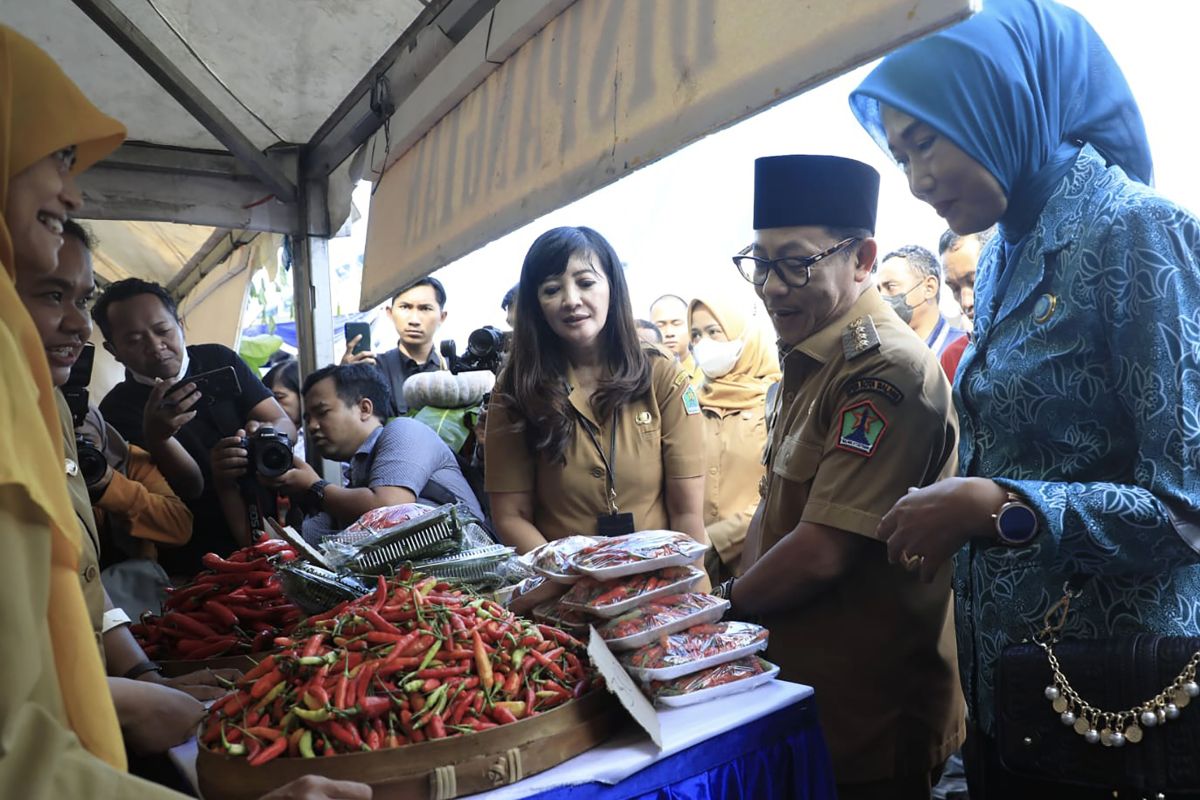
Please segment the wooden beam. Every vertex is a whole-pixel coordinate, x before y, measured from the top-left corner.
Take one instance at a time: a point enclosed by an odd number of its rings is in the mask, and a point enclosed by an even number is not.
[[[173,97],[207,130],[252,172],[276,197],[285,202],[292,202],[297,198],[294,182],[246,137],[244,133],[110,0],[72,0],[79,8],[148,74]]]

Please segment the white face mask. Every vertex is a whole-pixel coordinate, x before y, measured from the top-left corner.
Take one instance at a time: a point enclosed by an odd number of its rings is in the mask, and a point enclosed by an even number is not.
[[[710,338],[703,338],[698,342],[692,345],[693,356],[706,377],[713,379],[724,377],[732,370],[743,350],[744,342],[740,339],[729,341],[717,341]]]

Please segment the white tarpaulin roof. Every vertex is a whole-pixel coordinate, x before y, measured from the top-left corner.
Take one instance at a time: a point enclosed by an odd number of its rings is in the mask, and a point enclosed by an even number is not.
[[[450,51],[458,39],[496,0],[197,0],[0,0],[0,19],[42,46],[98,106],[127,125],[128,143],[81,179],[86,203],[79,216],[91,219],[100,244],[95,260],[98,276],[107,281],[136,276],[161,282],[193,308],[193,319],[205,315],[204,328],[222,333],[216,340],[234,339],[246,283],[254,267],[273,263],[278,236],[255,236],[258,231],[328,235],[349,213],[351,183],[347,158],[390,111],[390,97]],[[188,293],[202,289],[216,273],[222,274],[221,302],[196,303]],[[307,180],[327,180],[316,196],[300,201],[298,188]],[[373,82],[385,77],[379,110],[369,109]],[[300,161],[311,156],[319,161],[308,171]],[[224,265],[240,263],[231,277]]]
[[[304,144],[425,7],[417,0],[115,0],[111,3],[223,112],[260,151],[281,143]],[[183,148],[219,150],[223,145],[112,40],[71,0],[2,0],[0,18],[47,50],[102,110],[125,123],[131,140]]]

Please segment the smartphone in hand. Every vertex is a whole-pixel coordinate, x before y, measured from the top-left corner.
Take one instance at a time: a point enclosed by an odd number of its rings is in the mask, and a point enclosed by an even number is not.
[[[371,350],[371,328],[369,323],[363,322],[349,322],[345,324],[344,331],[347,344],[351,342],[357,335],[362,337],[352,350],[352,354],[357,354]]]
[[[207,407],[222,399],[232,399],[240,395],[241,389],[236,372],[232,366],[225,366],[212,371],[184,378],[167,390],[162,403],[167,406],[177,405],[184,395],[181,390],[188,384],[193,384],[202,396],[194,408]]]

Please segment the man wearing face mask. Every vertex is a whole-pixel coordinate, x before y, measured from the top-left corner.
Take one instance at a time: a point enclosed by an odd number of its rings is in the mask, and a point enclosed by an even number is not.
[[[698,395],[705,423],[706,461],[704,510],[704,523],[714,547],[706,556],[706,567],[714,585],[739,573],[742,549],[749,524],[759,502],[758,485],[765,472],[761,457],[767,439],[766,400],[768,388],[779,380],[780,372],[775,349],[766,341],[762,327],[752,324],[741,309],[715,296],[692,300],[687,314],[693,355],[705,378]]]
[[[942,280],[941,266],[936,257],[927,249],[914,245],[907,245],[885,256],[880,265],[877,280],[880,292],[904,322],[925,341],[927,345],[939,358],[949,345],[965,335],[965,331],[952,325],[940,312],[939,303]]]

